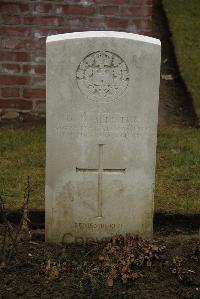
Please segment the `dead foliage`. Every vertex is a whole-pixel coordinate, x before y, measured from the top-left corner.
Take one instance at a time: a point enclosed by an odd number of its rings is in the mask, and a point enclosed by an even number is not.
[[[180,283],[191,286],[191,285],[195,286],[199,286],[199,282],[197,277],[196,279],[197,272],[199,271],[198,265],[200,261],[200,240],[196,240],[191,243],[193,247],[190,253],[184,257],[179,256],[175,256],[172,258],[171,269],[171,273],[175,275]],[[196,267],[194,267],[194,262],[196,263]]]
[[[41,270],[42,273],[48,278],[53,280],[54,279],[58,278],[60,276],[62,265],[60,262],[56,262],[51,260],[52,259],[48,259],[46,263],[42,265]]]
[[[28,217],[29,213],[30,186],[30,181],[28,176],[27,184],[26,189],[25,187],[22,209],[22,215],[20,223],[18,227],[16,227],[12,224],[10,222],[8,219],[7,211],[5,207],[5,203],[1,195],[0,198],[0,213],[2,217],[3,221],[3,236],[2,245],[0,251],[0,268],[2,268],[6,267],[9,263],[10,259],[13,258],[18,262],[19,255],[18,254],[18,246],[19,242],[24,241],[24,242],[32,240],[31,239],[31,235],[29,227],[30,225],[30,221]]]
[[[99,260],[100,260],[105,273],[106,282],[108,286],[113,286],[114,280],[121,280],[124,284],[131,280],[135,280],[143,276],[145,266],[146,267],[151,267],[154,261],[159,259],[159,255],[161,254],[165,247],[157,245],[148,241],[143,240],[140,238],[136,238],[129,236],[124,237],[121,235],[117,236],[114,236],[108,244],[103,248],[102,252],[99,256]]]

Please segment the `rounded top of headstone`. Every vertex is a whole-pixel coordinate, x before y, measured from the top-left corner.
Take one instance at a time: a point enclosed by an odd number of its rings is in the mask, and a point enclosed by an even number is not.
[[[158,39],[147,36],[132,33],[113,31],[85,31],[83,32],[76,32],[68,33],[53,35],[47,37],[47,43],[71,39],[90,38],[119,38],[142,42],[152,44],[159,45],[160,47],[161,43],[159,39]]]

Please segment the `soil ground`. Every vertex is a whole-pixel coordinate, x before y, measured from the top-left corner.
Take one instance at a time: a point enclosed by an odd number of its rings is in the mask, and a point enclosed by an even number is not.
[[[160,229],[155,233],[153,242],[159,246],[166,246],[159,258],[153,262],[152,266],[143,268],[143,277],[133,281],[129,281],[125,284],[120,281],[115,281],[113,287],[106,286],[106,280],[103,273],[97,276],[95,270],[100,266],[100,262],[98,258],[102,246],[95,243],[87,245],[53,245],[43,242],[44,232],[40,230],[34,231],[32,237],[32,241],[27,243],[18,243],[18,253],[13,252],[10,262],[4,268],[0,269],[0,298],[109,298],[171,298],[200,298],[200,243],[198,231],[185,231],[178,229]],[[17,256],[18,261],[14,260]]]

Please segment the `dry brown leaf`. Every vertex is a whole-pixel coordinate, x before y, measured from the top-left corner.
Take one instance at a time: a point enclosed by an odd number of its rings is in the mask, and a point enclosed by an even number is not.
[[[113,278],[109,277],[107,279],[107,286],[112,287],[113,285]]]

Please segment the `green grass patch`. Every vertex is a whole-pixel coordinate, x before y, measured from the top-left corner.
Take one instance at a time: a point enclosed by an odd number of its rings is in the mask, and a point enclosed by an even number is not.
[[[156,185],[155,196],[155,211],[172,213],[191,214],[200,213],[200,133],[198,129],[163,129],[159,131],[158,137],[157,158]]]
[[[23,195],[27,182],[27,178],[30,177],[31,188],[30,207],[32,209],[44,209],[44,197],[45,175],[45,128],[35,129],[4,129],[0,129],[0,194],[4,197],[7,207],[13,210],[21,207],[23,200]]]
[[[198,129],[161,129],[158,135],[157,162],[155,200],[155,207],[156,211],[163,212],[189,214],[200,213],[200,135]],[[44,210],[44,197],[45,173],[44,169],[45,165],[45,128],[38,128],[36,129],[0,129],[0,193],[5,199],[6,205],[11,211],[20,208],[23,200],[23,193],[26,186],[28,176],[30,176],[31,187],[30,208],[36,210]]]
[[[170,30],[172,34],[172,40],[175,48],[175,52],[181,75],[187,86],[188,90],[192,96],[195,108],[198,116],[200,117],[200,33],[199,35],[200,27],[200,0],[163,0],[163,6],[167,16]]]

